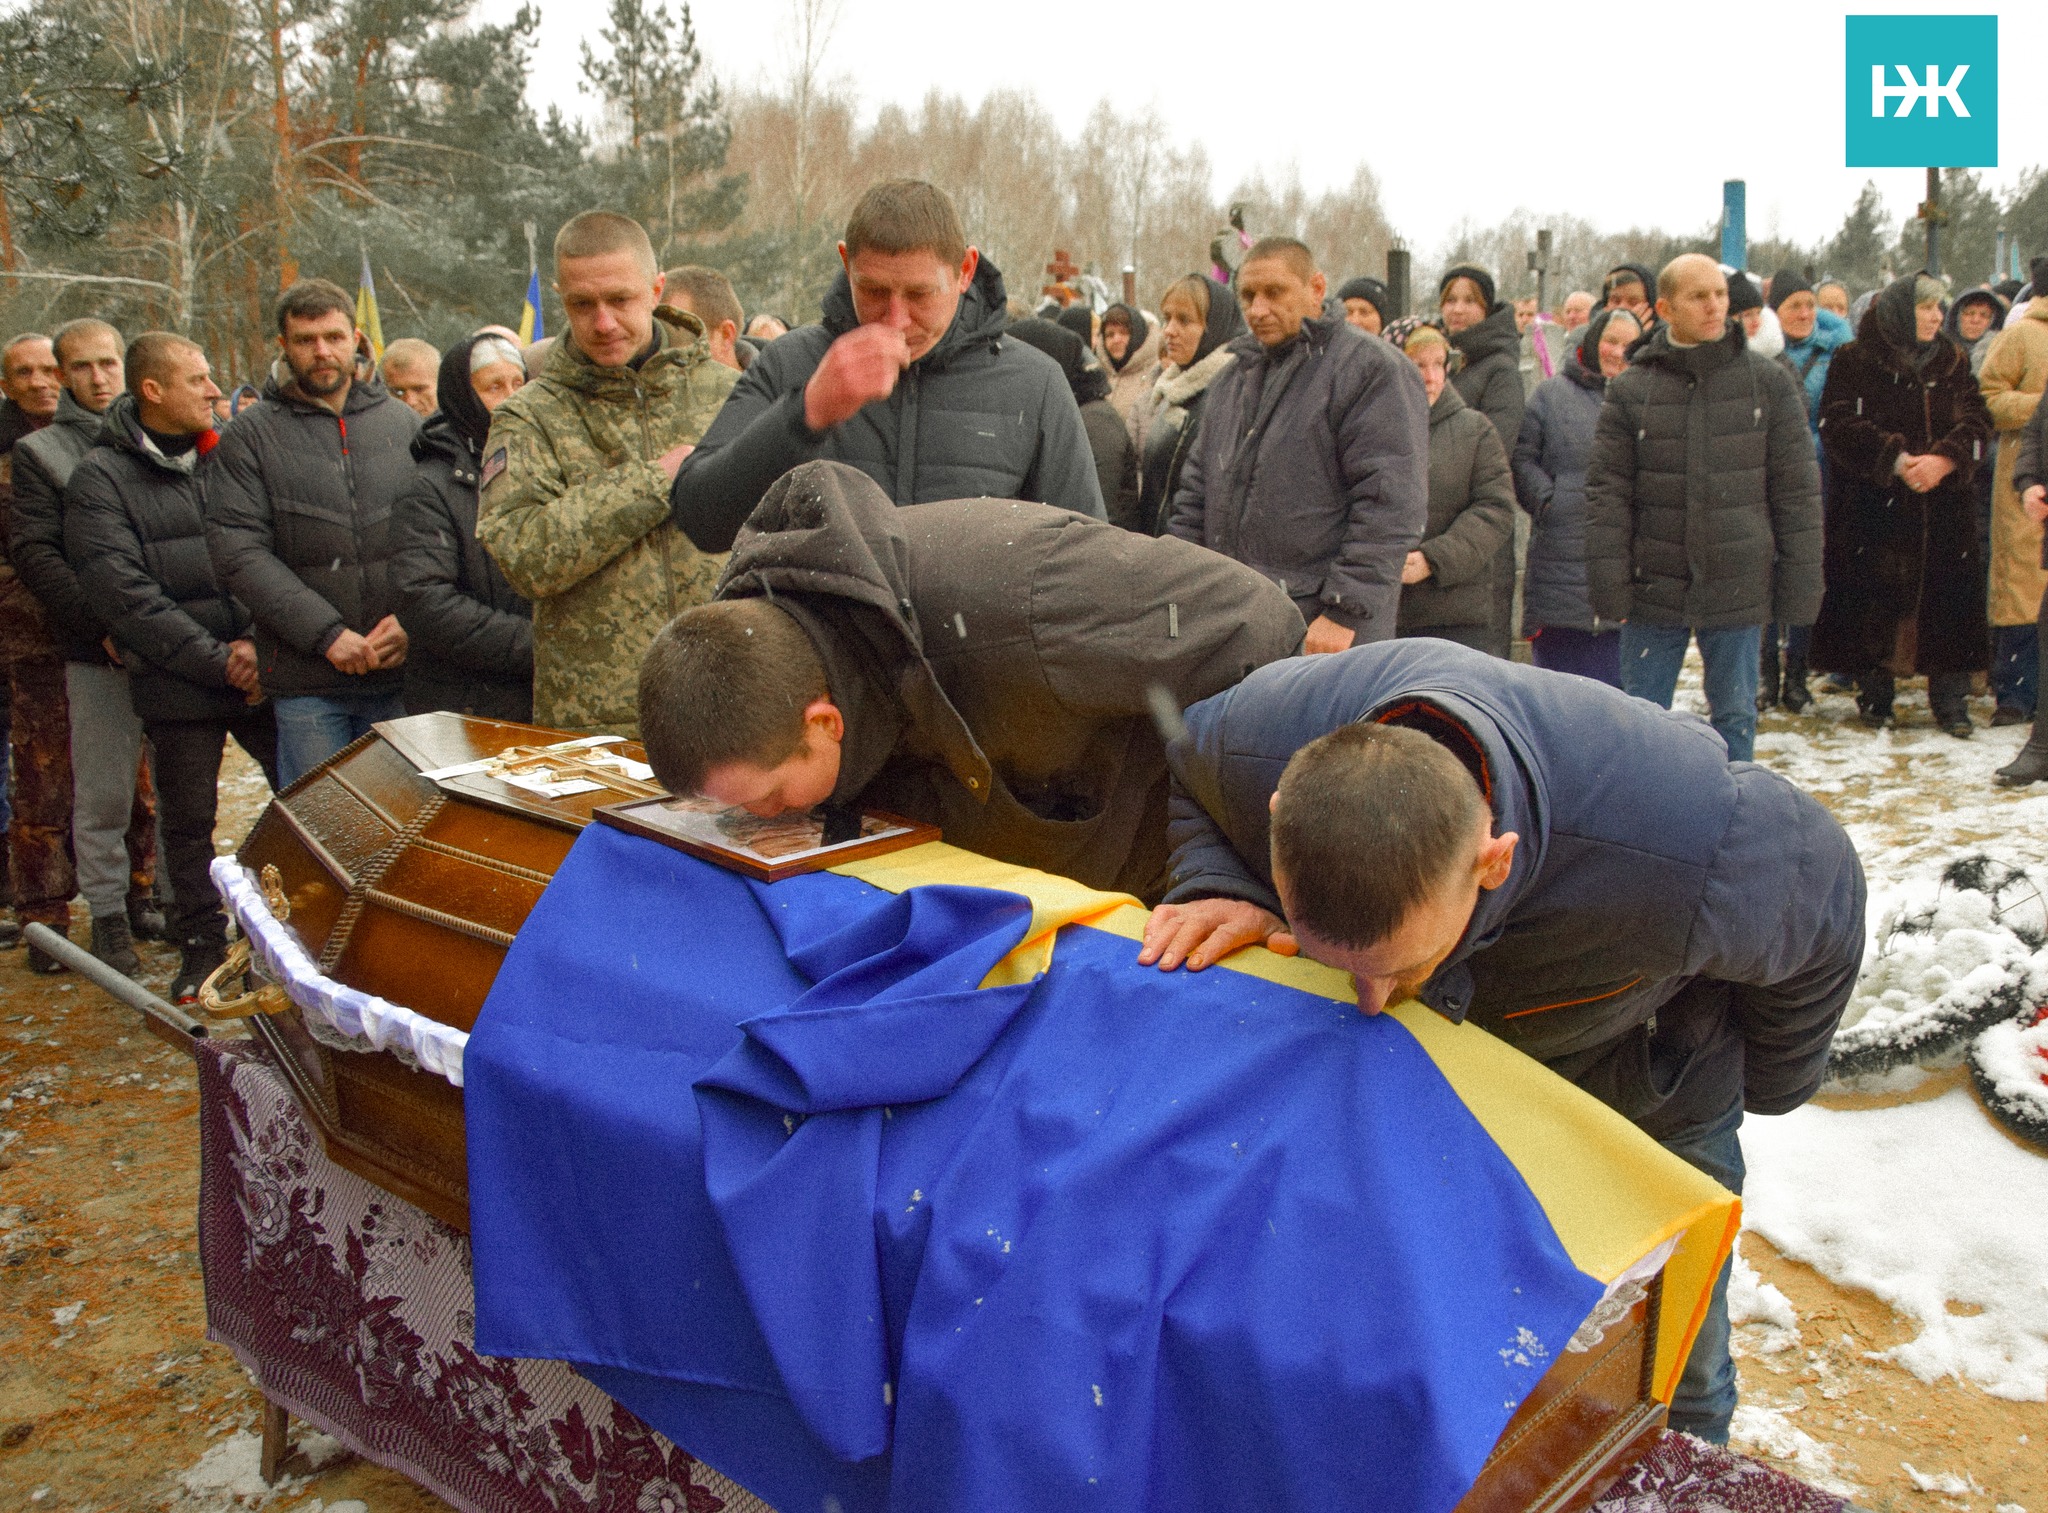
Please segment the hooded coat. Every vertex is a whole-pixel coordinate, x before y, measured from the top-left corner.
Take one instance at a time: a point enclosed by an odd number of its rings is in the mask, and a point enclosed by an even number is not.
[[[2031,419],[2048,384],[2048,294],[2015,308],[1991,344],[1977,379],[2000,439],[1993,492],[1989,614],[1993,626],[2033,625],[2048,584],[2048,570],[2044,570],[2044,528],[2024,515],[2013,482],[2014,441]]]
[[[1187,735],[1168,748],[1174,778],[1170,901],[1234,896],[1280,912],[1269,865],[1269,802],[1287,761],[1305,744],[1354,721],[1409,724],[1448,746],[1475,775],[1492,811],[1494,833],[1520,836],[1505,885],[1482,893],[1461,940],[1416,996],[1447,1019],[1472,1021],[1555,1070],[1657,1136],[1697,1127],[1739,1103],[1754,1113],[1782,1114],[1811,1098],[1823,1078],[1831,1036],[1856,980],[1865,944],[1863,874],[1848,836],[1817,802],[1763,766],[1728,762],[1722,740],[1696,715],[1667,711],[1594,681],[1508,662],[1445,642],[1421,639],[1278,663],[1187,712]]]
[[[1203,334],[1189,363],[1183,367],[1162,358],[1152,375],[1151,385],[1132,410],[1131,425],[1139,439],[1140,523],[1150,535],[1166,534],[1173,497],[1186,461],[1199,437],[1201,412],[1208,390],[1237,360],[1230,343],[1245,332],[1241,310],[1233,292],[1212,282]]]
[[[1432,568],[1428,579],[1402,587],[1398,620],[1399,634],[1423,634],[1441,627],[1491,626],[1495,617],[1494,567],[1502,547],[1513,539],[1514,491],[1507,459],[1489,420],[1465,403],[1448,381],[1429,410],[1428,514],[1419,550]]]
[[[141,428],[135,398],[123,393],[104,416],[98,442],[74,470],[65,498],[65,545],[83,589],[98,607],[129,671],[129,693],[137,715],[147,722],[230,719],[246,708],[244,695],[226,679],[230,643],[250,637],[250,613],[221,586],[210,559],[195,470],[215,433],[202,433],[199,447],[168,457]]]
[[[441,710],[524,723],[532,721],[534,653],[532,607],[510,584],[477,537],[478,484],[490,420],[469,378],[473,337],[453,347],[442,359],[438,388],[439,407],[411,444],[418,471],[395,505],[393,575],[409,640],[404,699],[410,714]]]
[[[949,328],[933,348],[903,371],[891,393],[825,433],[813,433],[804,418],[804,389],[834,341],[860,324],[843,269],[823,301],[822,321],[790,332],[767,347],[739,383],[674,480],[671,497],[675,521],[703,551],[724,551],[775,479],[807,460],[836,460],[859,467],[898,505],[974,496],[1038,500],[1102,520],[1107,514],[1080,414],[1057,363],[1018,340],[1005,340],[1007,298],[1001,272],[983,258]]]
[[[399,690],[402,668],[347,675],[329,664],[324,653],[345,629],[364,635],[399,606],[389,576],[391,507],[412,476],[411,444],[420,420],[375,378],[353,380],[341,413],[303,394],[287,370],[273,370],[260,401],[236,419],[198,471],[214,569],[221,583],[253,616],[261,685],[273,696],[382,694]]]
[[[1941,332],[1923,350],[1914,339],[1913,274],[1889,286],[1866,312],[1855,341],[1835,353],[1824,395],[1820,433],[1830,461],[1826,538],[1826,600],[1814,630],[1810,660],[1815,669],[1856,675],[1881,667],[1900,674],[1984,671],[1989,661],[1985,571],[1979,543],[1973,480],[1993,427],[1962,347]],[[1956,464],[1946,479],[1926,494],[1913,492],[1894,472],[1900,457],[1932,452]]]
[[[709,600],[723,562],[698,550],[670,519],[668,482],[656,460],[671,448],[700,439],[734,384],[736,372],[711,358],[701,322],[692,314],[661,305],[654,312],[655,350],[636,366],[597,366],[567,336],[554,342],[540,374],[508,398],[493,415],[480,482],[477,533],[511,585],[534,606],[534,717],[540,724],[618,734],[636,733],[638,665],[657,631],[679,611]]]
[[[1591,631],[1612,630],[1593,609],[1587,566],[1587,472],[1607,382],[1599,369],[1598,347],[1611,313],[1602,309],[1583,329],[1579,343],[1568,349],[1560,373],[1538,385],[1527,405],[1512,461],[1518,498],[1533,522],[1524,577],[1524,625]]]
[[[1821,398],[1834,352],[1853,339],[1853,330],[1848,321],[1825,308],[1816,310],[1815,326],[1808,336],[1797,340],[1787,339],[1778,359],[1801,385],[1810,424],[1818,435]]]
[[[1973,374],[1980,374],[1989,351],[2004,323],[2008,313],[2007,301],[1989,289],[1970,289],[1957,296],[1946,311],[1942,329],[1966,351],[1970,360]],[[1966,340],[1961,332],[1960,317],[1966,307],[1978,304],[1985,306],[1990,313],[1991,323],[1982,335],[1973,342]]]
[[[779,479],[740,533],[718,597],[769,596],[808,632],[846,725],[834,802],[875,807],[937,824],[951,844],[1102,888],[1157,898],[1166,858],[1166,766],[1147,695],[1158,686],[1182,707],[1236,683],[1248,670],[1296,651],[1305,629],[1288,598],[1254,572],[1181,541],[1145,537],[1035,502],[989,499],[948,500],[901,512],[862,471],[840,463],[809,463]]]
[[[1513,447],[1519,434],[1525,398],[1520,369],[1521,335],[1517,328],[1511,303],[1495,301],[1487,317],[1473,326],[1447,336],[1453,348],[1463,355],[1464,363],[1450,380],[1466,403],[1486,416],[1494,425],[1504,451]]]
[[[1067,325],[1029,317],[1010,326],[1010,335],[1044,352],[1059,364],[1077,405],[1097,474],[1098,486],[1111,522],[1127,529],[1137,530],[1139,490],[1135,457],[1125,420],[1109,404],[1110,379],[1083,339]],[[1087,313],[1077,306],[1066,314]]]
[[[60,393],[57,411],[51,423],[20,438],[12,449],[12,499],[8,522],[8,551],[18,580],[35,596],[53,639],[65,660],[97,666],[111,665],[101,643],[109,628],[101,608],[83,587],[65,552],[64,493],[73,471],[100,439],[105,418],[79,405],[67,388]]]
[[[1162,324],[1134,307],[1112,305],[1111,310],[1124,309],[1132,322],[1133,342],[1127,347],[1125,359],[1120,363],[1111,358],[1099,334],[1096,343],[1096,354],[1110,378],[1109,403],[1130,429],[1134,452],[1142,448],[1143,438],[1133,423],[1133,414],[1143,396],[1148,393],[1156,380],[1162,334]]]
[[[1172,501],[1169,531],[1260,570],[1289,593],[1308,619],[1324,616],[1368,642],[1395,635],[1402,564],[1421,539],[1428,508],[1428,405],[1418,372],[1389,342],[1363,335],[1343,320],[1307,319],[1295,336],[1270,349],[1248,334],[1230,343],[1237,360],[1207,394],[1202,431],[1188,452]]]
[[[1593,609],[1600,619],[1703,629],[1814,622],[1821,599],[1821,508],[1818,466],[1802,398],[1790,374],[1775,361],[1750,353],[1739,321],[1716,341],[1680,348],[1661,325],[1634,352],[1630,367],[1608,382],[1588,467],[1587,566]]]

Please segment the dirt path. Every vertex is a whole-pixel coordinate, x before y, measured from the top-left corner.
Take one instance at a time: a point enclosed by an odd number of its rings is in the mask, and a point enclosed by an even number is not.
[[[341,1453],[330,1441],[297,1429],[305,1451],[276,1489],[256,1478],[256,1393],[226,1350],[207,1344],[196,1248],[196,1084],[190,1065],[85,984],[30,976],[15,950],[0,954],[0,1507],[84,1513],[161,1509],[200,1513],[259,1507],[291,1513],[417,1513],[446,1507],[395,1475]],[[1737,1341],[1751,1451],[1848,1492],[1876,1512],[1947,1509],[2048,1511],[2048,1405],[1999,1401],[1964,1383],[1923,1384],[1899,1367],[1866,1357],[1906,1338],[1910,1330],[1871,1296],[1841,1289],[1748,1236],[1744,1251],[1764,1279],[1784,1290],[1800,1318],[1796,1344],[1751,1325]],[[1882,760],[1844,726],[1837,710],[1792,767],[1839,766],[1840,787],[1822,797],[1840,805],[1862,844],[1877,826],[1926,842],[1925,818],[1951,837],[1986,832],[1983,773],[2019,741],[2020,732],[1983,733],[1970,749],[1935,750],[1947,781],[1931,781],[1917,732],[1885,736]],[[245,831],[265,797],[260,779],[245,762],[231,769],[222,813],[223,843]],[[2010,823],[2029,823],[2048,796],[2010,797]],[[158,988],[167,984],[174,953],[144,948]],[[1767,749],[1798,728],[1777,717],[1766,722]],[[1963,1491],[1921,1490],[1902,1462],[1931,1484]]]

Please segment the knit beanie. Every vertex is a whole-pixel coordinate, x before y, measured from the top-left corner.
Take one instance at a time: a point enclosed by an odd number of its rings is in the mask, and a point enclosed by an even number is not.
[[[2048,290],[2048,257],[2039,257],[2031,260],[2029,264],[2029,284],[2037,297]]]
[[[1814,286],[1798,269],[1782,268],[1772,276],[1769,307],[1776,312],[1785,300],[1795,293],[1814,293]]]
[[[1346,301],[1354,298],[1367,301],[1378,311],[1383,322],[1389,318],[1390,306],[1390,296],[1385,286],[1380,280],[1367,276],[1359,276],[1348,280],[1338,287],[1334,295],[1340,306]]]
[[[1492,275],[1483,269],[1471,264],[1460,264],[1447,269],[1440,278],[1438,288],[1439,303],[1452,283],[1461,278],[1469,279],[1477,286],[1484,304],[1490,312],[1496,301],[1496,286]]]
[[[1729,294],[1728,315],[1732,317],[1765,306],[1759,286],[1746,274],[1737,270],[1727,269],[1726,276]]]

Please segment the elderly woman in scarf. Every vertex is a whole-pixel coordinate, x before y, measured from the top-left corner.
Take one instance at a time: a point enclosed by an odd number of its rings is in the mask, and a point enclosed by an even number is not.
[[[1813,666],[1854,677],[1864,724],[1879,729],[1891,721],[1897,677],[1925,673],[1935,723],[1954,737],[1967,739],[1973,730],[1966,703],[1973,673],[1988,667],[1986,577],[1972,488],[1973,473],[1990,446],[1993,425],[1962,345],[1942,331],[1944,286],[1924,271],[1897,279],[1869,305],[1851,342],[1835,352],[1821,398],[1820,434],[1827,458],[1825,600],[1811,640]]]
[[[526,382],[527,371],[515,343],[488,329],[454,345],[440,361],[436,394],[439,409],[423,424],[411,447],[419,472],[393,506],[393,577],[400,601],[399,617],[409,637],[404,696],[410,714],[441,710],[521,722],[532,718],[533,641],[530,603],[515,592],[476,538],[477,504],[491,413]]]

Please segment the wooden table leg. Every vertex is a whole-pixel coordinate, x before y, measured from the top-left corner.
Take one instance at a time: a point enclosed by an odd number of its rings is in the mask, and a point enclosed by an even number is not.
[[[283,1464],[290,1452],[288,1439],[289,1415],[282,1406],[265,1397],[262,1402],[261,1419],[262,1437],[259,1468],[261,1477],[266,1485],[274,1484],[278,1478]]]

